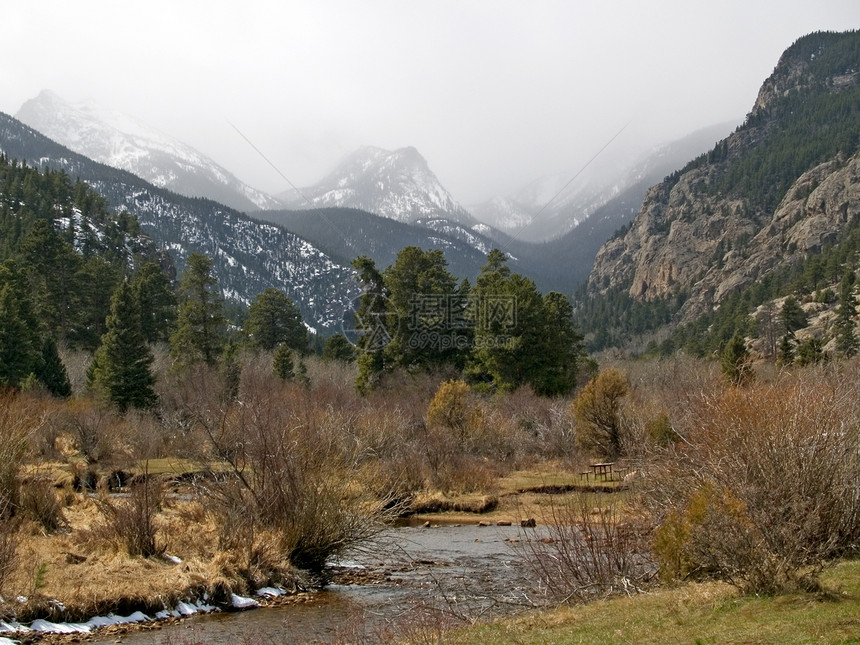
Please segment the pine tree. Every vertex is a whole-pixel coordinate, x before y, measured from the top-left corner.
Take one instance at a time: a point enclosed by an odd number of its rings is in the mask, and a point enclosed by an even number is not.
[[[36,220],[22,244],[25,259],[33,269],[34,295],[38,308],[42,312],[50,332],[58,334],[61,339],[67,339],[73,323],[71,316],[73,304],[78,288],[77,274],[83,263],[81,258],[72,246],[53,230],[52,223],[47,220]]]
[[[583,353],[580,336],[573,323],[571,305],[564,295],[552,292],[542,297],[532,280],[510,272],[505,254],[496,249],[488,253],[488,262],[482,269],[470,294],[471,308],[475,315],[474,347],[471,353],[468,371],[473,381],[488,383],[501,390],[511,390],[528,383],[541,395],[557,395],[569,392],[575,385],[579,358]]]
[[[221,295],[214,289],[218,282],[212,274],[212,260],[201,254],[193,253],[188,257],[186,269],[180,284],[180,302],[177,320],[177,328],[170,338],[171,354],[179,365],[188,365],[201,361],[214,366],[224,346],[226,320],[222,311],[223,305]]]
[[[787,333],[781,337],[779,348],[779,364],[783,366],[789,366],[793,364],[795,360],[795,356],[796,338],[793,333]]]
[[[793,333],[807,326],[807,316],[805,312],[797,301],[793,296],[789,296],[784,302],[783,306],[780,313],[780,318],[786,333]]]
[[[822,339],[810,336],[806,338],[797,345],[797,363],[801,366],[805,366],[819,363],[825,360],[826,356],[824,352],[824,343]]]
[[[27,280],[23,271],[16,261],[9,260],[0,265],[0,384],[16,387],[30,374],[38,368],[41,345],[39,323],[31,299]]]
[[[141,267],[132,280],[132,287],[141,312],[141,329],[148,343],[167,342],[176,322],[176,297],[171,285],[170,279],[156,262],[147,262]]]
[[[449,272],[443,253],[438,249],[425,251],[415,246],[407,246],[399,252],[394,264],[386,269],[382,275],[387,292],[391,316],[390,323],[391,341],[385,349],[387,363],[413,368],[452,363],[463,357],[462,346],[457,337],[463,330],[452,324],[451,316],[452,308],[458,297],[456,277]]]
[[[293,353],[289,346],[285,343],[281,343],[277,347],[274,354],[273,363],[273,372],[283,381],[292,381],[295,377],[294,364],[293,357]]]
[[[722,353],[722,371],[732,385],[737,386],[741,386],[749,382],[754,378],[754,374],[749,354],[744,337],[740,332],[736,332],[726,345]]]
[[[36,369],[39,354],[34,342],[35,338],[22,315],[19,301],[15,298],[12,287],[4,284],[0,289],[0,385],[16,387],[20,385],[23,380]]]
[[[355,348],[343,334],[335,334],[327,339],[322,350],[322,358],[325,360],[336,360],[346,362],[355,362],[356,354]]]
[[[858,351],[858,339],[856,334],[854,321],[857,303],[854,293],[854,287],[856,279],[854,271],[847,271],[840,284],[839,306],[837,310],[836,333],[836,348],[839,355],[845,357],[854,356]]]
[[[140,315],[138,306],[128,282],[124,280],[116,290],[111,300],[111,312],[106,321],[107,330],[102,339],[101,345],[96,352],[90,374],[93,385],[103,390],[111,402],[115,404],[122,414],[130,408],[147,408],[153,406],[157,400],[153,387],[155,380],[151,370],[153,356],[140,329]]]
[[[263,293],[259,294],[249,308],[248,317],[244,325],[244,329],[252,344],[269,352],[283,342],[296,351],[304,351],[307,345],[307,330],[302,320],[301,312],[294,302],[281,291],[274,288],[267,288]]]
[[[60,358],[56,342],[49,335],[42,344],[41,360],[38,365],[35,374],[39,382],[54,396],[60,398],[68,398],[72,392],[71,385],[67,371]]]
[[[580,363],[584,354],[582,343],[583,338],[573,323],[573,310],[569,301],[562,293],[550,292],[543,297],[543,327],[541,337],[542,345],[535,349],[544,359],[530,380],[537,394],[548,396],[555,396],[569,393],[575,387]]]
[[[383,280],[372,259],[366,256],[359,256],[352,263],[358,272],[364,291],[354,316],[354,328],[358,335],[355,343],[359,353],[357,361],[359,372],[356,382],[357,388],[363,392],[373,388],[376,384],[385,368],[384,349],[391,340],[388,293]]]

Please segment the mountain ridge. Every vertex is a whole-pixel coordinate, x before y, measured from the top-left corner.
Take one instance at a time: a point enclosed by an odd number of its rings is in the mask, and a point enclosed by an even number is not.
[[[690,324],[719,307],[728,297],[762,281],[776,270],[823,251],[838,240],[841,234],[860,214],[860,160],[860,31],[839,33],[819,32],[800,38],[783,53],[772,74],[763,83],[747,119],[731,135],[649,190],[632,225],[601,247],[588,280],[587,297],[593,300],[626,298],[631,301],[671,307],[673,325]]]
[[[92,102],[69,103],[50,90],[43,90],[38,96],[25,102],[15,115],[17,119],[68,148],[89,158],[112,167],[128,171],[158,187],[165,188],[187,197],[206,197],[242,212],[280,207],[278,200],[243,183],[227,170],[197,150],[126,114],[104,108]]]
[[[335,169],[314,185],[281,193],[277,197],[292,209],[304,209],[318,207],[344,207],[365,211],[406,223],[415,223],[420,220],[447,219],[462,225],[470,226],[478,223],[449,193],[430,169],[426,159],[412,146],[390,150],[364,145],[346,157]]]
[[[221,291],[229,301],[247,304],[268,287],[280,288],[299,306],[306,321],[323,334],[337,330],[343,314],[359,291],[352,268],[337,263],[304,239],[273,224],[262,222],[208,199],[185,197],[154,186],[129,172],[98,163],[55,142],[10,116],[0,112],[0,150],[8,156],[41,168],[48,167],[64,171],[73,178],[80,178],[105,197],[116,211],[126,210],[137,217],[143,231],[173,256],[178,269],[183,269],[185,259],[191,252],[199,252],[211,258]]]

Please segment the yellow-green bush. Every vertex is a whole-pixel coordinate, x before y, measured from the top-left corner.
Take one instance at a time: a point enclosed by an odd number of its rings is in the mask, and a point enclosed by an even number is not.
[[[621,452],[622,442],[621,400],[630,391],[626,374],[620,370],[611,368],[601,372],[588,382],[572,403],[571,410],[576,423],[576,441],[582,448],[609,458],[617,458]]]

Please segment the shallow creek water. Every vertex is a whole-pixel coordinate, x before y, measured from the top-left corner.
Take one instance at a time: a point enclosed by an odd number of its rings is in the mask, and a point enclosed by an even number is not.
[[[316,594],[308,601],[279,607],[198,615],[155,631],[133,632],[121,636],[121,642],[132,644],[157,643],[191,643],[238,644],[247,636],[260,643],[325,643],[343,639],[354,641],[380,642],[411,624],[429,620],[451,623],[463,620],[511,613],[528,607],[527,597],[536,597],[538,593],[531,581],[533,576],[517,552],[517,541],[540,538],[541,529],[525,529],[515,526],[442,525],[436,528],[404,527],[389,529],[365,549],[351,554],[336,564],[338,570],[367,576],[367,584],[335,584]],[[117,643],[117,635],[105,635],[92,641],[98,643]]]

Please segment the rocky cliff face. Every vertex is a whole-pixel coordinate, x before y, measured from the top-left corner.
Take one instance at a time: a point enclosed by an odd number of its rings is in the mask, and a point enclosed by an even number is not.
[[[635,300],[652,302],[682,293],[686,296],[677,321],[687,323],[721,302],[728,294],[753,282],[780,265],[834,242],[847,223],[860,215],[860,164],[857,97],[860,63],[860,34],[854,32],[847,34],[814,34],[798,41],[784,54],[771,77],[764,83],[745,125],[682,171],[651,188],[629,230],[605,244],[599,252],[587,288],[595,297],[612,289],[623,289]],[[814,162],[789,175],[783,168],[795,162],[799,152],[838,131],[833,146],[807,155]],[[762,175],[762,189],[751,191],[749,177],[759,166],[742,164],[756,154],[770,170]],[[849,38],[849,46],[823,73],[818,57]],[[773,200],[774,177],[780,178],[779,199]],[[844,111],[824,109],[841,101],[848,106]]]

